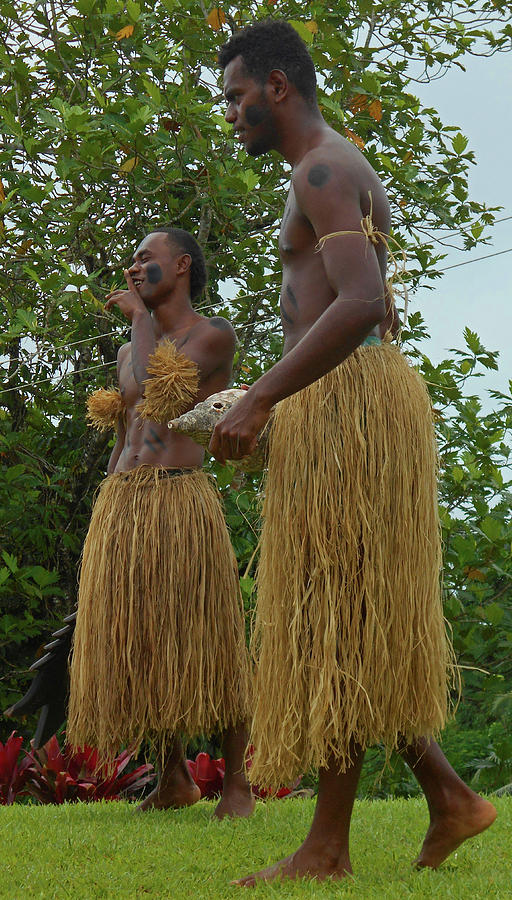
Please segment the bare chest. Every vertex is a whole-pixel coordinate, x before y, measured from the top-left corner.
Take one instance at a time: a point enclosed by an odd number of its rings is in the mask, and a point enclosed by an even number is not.
[[[300,210],[296,200],[293,188],[290,189],[283,214],[279,237],[279,250],[283,264],[287,264],[294,258],[300,258],[304,253],[313,252],[316,244],[316,239],[314,231],[309,221]]]
[[[142,392],[134,377],[132,360],[131,358],[130,345],[127,345],[128,349],[125,353],[123,358],[120,362],[119,369],[119,388],[126,406],[128,410],[134,406],[142,397]]]

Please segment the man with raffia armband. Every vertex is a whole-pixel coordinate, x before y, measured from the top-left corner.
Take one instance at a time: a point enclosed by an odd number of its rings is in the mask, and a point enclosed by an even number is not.
[[[237,568],[218,494],[209,475],[201,470],[204,451],[189,438],[171,432],[165,423],[229,384],[236,336],[225,318],[204,318],[193,309],[191,301],[201,293],[206,281],[205,259],[195,239],[183,229],[163,228],[149,233],[136,250],[131,267],[125,273],[128,290],[114,290],[107,299],[106,310],[117,306],[131,323],[131,342],[119,349],[117,370],[120,391],[97,390],[88,400],[88,419],[99,428],[117,427],[117,440],[94,506],[81,566],[77,619],[71,667],[67,737],[71,744],[97,746],[101,759],[109,760],[122,746],[148,741],[156,747],[162,762],[159,784],[139,809],[189,806],[198,800],[201,793],[190,777],[184,758],[181,738],[222,732],[226,770],[223,795],[214,814],[218,816],[249,816],[255,803],[243,770],[249,712],[249,669]]]
[[[254,643],[256,659],[255,708],[251,738],[255,751],[250,777],[260,785],[272,789],[314,766],[319,770],[319,793],[312,826],[303,844],[291,856],[237,883],[250,886],[260,879],[312,876],[341,878],[352,871],[349,853],[349,825],[365,748],[378,742],[403,754],[426,794],[431,822],[416,865],[436,868],[462,841],[484,830],[495,819],[495,807],[471,791],[453,771],[432,737],[442,729],[448,713],[448,686],[453,677],[453,655],[446,637],[440,591],[441,550],[437,507],[436,452],[430,403],[424,383],[386,333],[395,313],[386,307],[385,285],[391,213],[383,185],[361,153],[325,123],[317,105],[315,68],[304,44],[289,23],[269,20],[234,35],[220,50],[228,120],[248,154],[255,157],[275,149],[293,168],[278,242],[283,268],[281,311],[284,339],[283,358],[263,375],[217,424],[209,447],[219,460],[242,458],[253,450],[257,436],[275,408],[269,443]]]

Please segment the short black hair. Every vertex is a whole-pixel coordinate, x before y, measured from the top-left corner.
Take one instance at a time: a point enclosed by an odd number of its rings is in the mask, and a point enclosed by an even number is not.
[[[170,244],[178,247],[185,253],[190,255],[192,260],[190,268],[190,291],[191,299],[194,300],[201,294],[207,282],[207,274],[205,258],[202,250],[195,238],[190,233],[183,229],[175,227],[165,226],[152,229],[149,233],[165,233]]]
[[[313,62],[305,44],[293,26],[285,21],[267,19],[247,27],[233,35],[220,49],[218,59],[223,70],[237,56],[241,55],[247,74],[262,84],[266,82],[271,71],[277,69],[283,71],[305,100],[311,103],[316,102],[316,74]]]

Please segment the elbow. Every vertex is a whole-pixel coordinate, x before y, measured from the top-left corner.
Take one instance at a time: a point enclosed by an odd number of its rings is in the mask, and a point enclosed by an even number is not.
[[[387,314],[386,302],[384,296],[375,300],[370,300],[365,302],[365,322],[368,326],[369,331],[382,324],[386,318]]]

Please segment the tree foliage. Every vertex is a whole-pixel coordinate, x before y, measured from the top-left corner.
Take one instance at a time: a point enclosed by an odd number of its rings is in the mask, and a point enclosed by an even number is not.
[[[171,223],[192,230],[205,250],[210,280],[199,309],[231,318],[239,338],[235,375],[250,383],[280,355],[277,233],[289,172],[273,158],[250,159],[234,145],[223,116],[221,81],[216,65],[217,49],[235,28],[266,16],[289,19],[308,43],[319,75],[319,103],[328,122],[359,145],[384,182],[392,204],[394,239],[408,254],[406,281],[411,290],[438,277],[445,235],[468,249],[485,240],[495,212],[468,196],[468,169],[475,159],[464,134],[415,97],[415,83],[438,78],[472,52],[485,55],[511,50],[510,4],[497,0],[446,2],[336,0],[240,2],[211,8],[198,0],[43,0],[15,3],[0,0],[0,214],[2,318],[0,345],[1,560],[0,565],[0,707],[16,697],[17,668],[29,659],[50,619],[75,602],[77,565],[94,489],[104,472],[108,440],[84,427],[84,399],[91,386],[110,382],[118,344],[127,338],[126,323],[102,310],[105,293],[122,282],[122,270],[143,234],[156,224]],[[435,367],[421,352],[422,319],[414,312],[409,329],[409,352],[428,381],[439,416],[442,511],[446,551],[446,607],[458,652],[467,669],[465,687],[477,706],[486,690],[505,693],[511,672],[509,437],[512,418],[511,397],[496,397],[495,411],[483,416],[477,399],[468,395],[467,378],[496,361],[468,331],[465,348]],[[231,473],[217,469],[242,575],[243,592],[249,606],[257,524],[256,482],[230,490]]]

